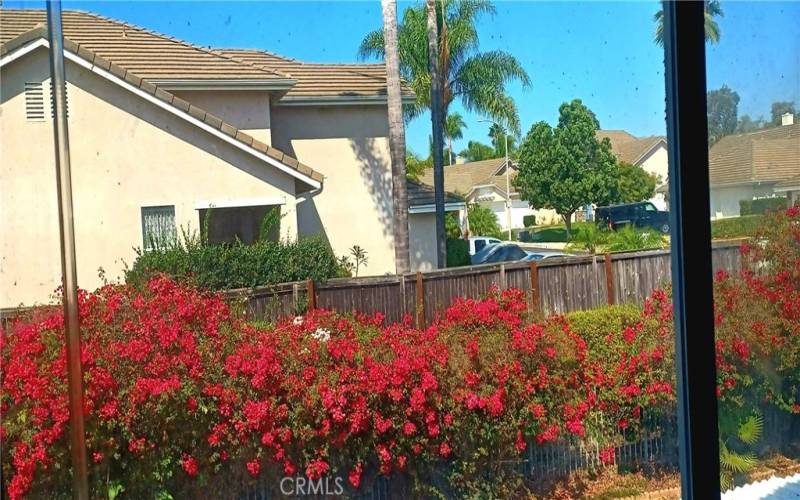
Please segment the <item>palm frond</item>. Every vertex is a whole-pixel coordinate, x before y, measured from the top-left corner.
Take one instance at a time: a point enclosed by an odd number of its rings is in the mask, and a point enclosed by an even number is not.
[[[762,414],[757,413],[750,416],[739,424],[737,434],[739,439],[746,444],[751,445],[751,446],[757,443],[762,437],[764,423]]]
[[[721,442],[720,449],[720,463],[723,468],[735,474],[745,473],[754,467],[758,461],[757,457],[751,453],[739,453],[729,450],[725,444]]]

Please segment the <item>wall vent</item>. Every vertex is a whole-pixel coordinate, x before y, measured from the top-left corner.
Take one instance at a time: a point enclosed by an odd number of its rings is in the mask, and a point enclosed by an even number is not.
[[[45,117],[44,97],[43,82],[27,82],[24,84],[26,119],[29,121],[39,122],[44,121]]]

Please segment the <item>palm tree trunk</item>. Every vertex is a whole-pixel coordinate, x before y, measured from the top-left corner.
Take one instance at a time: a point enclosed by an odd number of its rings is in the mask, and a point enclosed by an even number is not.
[[[452,166],[453,161],[452,146],[452,137],[448,136],[448,166]]]
[[[433,151],[434,195],[435,202],[437,257],[437,268],[444,268],[446,264],[445,215],[444,208],[444,178],[442,153],[443,147],[442,84],[441,80],[438,44],[438,30],[436,6],[435,0],[426,0],[427,12],[428,50],[431,81],[431,108]]]
[[[410,272],[409,249],[409,236],[406,167],[406,156],[399,59],[396,10],[396,0],[382,0],[382,9],[384,30],[385,58],[387,77],[387,93],[389,133],[393,191],[393,221],[396,273],[401,274]]]

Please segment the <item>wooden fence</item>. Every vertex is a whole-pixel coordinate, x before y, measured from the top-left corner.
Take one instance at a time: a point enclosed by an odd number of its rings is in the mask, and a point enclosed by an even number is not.
[[[270,320],[301,313],[309,308],[323,308],[342,312],[383,313],[387,322],[399,321],[409,314],[419,326],[430,324],[440,312],[449,306],[459,297],[481,297],[493,284],[501,289],[516,288],[526,291],[531,307],[548,314],[590,309],[607,304],[624,303],[641,303],[656,288],[671,283],[670,250],[653,250],[592,256],[581,256],[547,259],[543,261],[492,264],[448,269],[399,276],[335,279],[322,283],[303,281],[249,289],[232,290],[225,293],[233,302],[241,302],[251,319]],[[740,241],[716,242],[712,249],[713,271],[723,269],[733,272],[741,270]]]

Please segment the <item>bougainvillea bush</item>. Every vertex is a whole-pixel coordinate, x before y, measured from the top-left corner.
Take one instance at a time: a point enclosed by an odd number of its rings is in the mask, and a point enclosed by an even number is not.
[[[92,495],[99,498],[210,497],[224,490],[232,495],[258,480],[277,486],[279,477],[340,478],[351,491],[370,483],[376,474],[399,476],[421,496],[510,496],[521,478],[510,464],[528,448],[570,437],[589,440],[598,447],[601,463],[615,463],[615,446],[638,431],[645,413],[674,411],[672,308],[668,291],[656,289],[641,308],[610,309],[544,319],[528,315],[526,296],[518,290],[490,290],[484,298],[458,300],[424,331],[412,327],[410,321],[386,326],[381,316],[345,315],[320,310],[268,326],[243,322],[221,298],[161,276],[141,287],[110,285],[80,296],[86,393],[84,406]],[[745,272],[716,276],[718,395],[723,408],[747,408],[766,403],[797,413],[799,333],[797,212],[778,213],[770,231],[745,248]],[[0,399],[3,478],[10,498],[70,496],[65,360],[62,315],[53,309],[40,311],[11,325],[2,335],[2,393]]]

